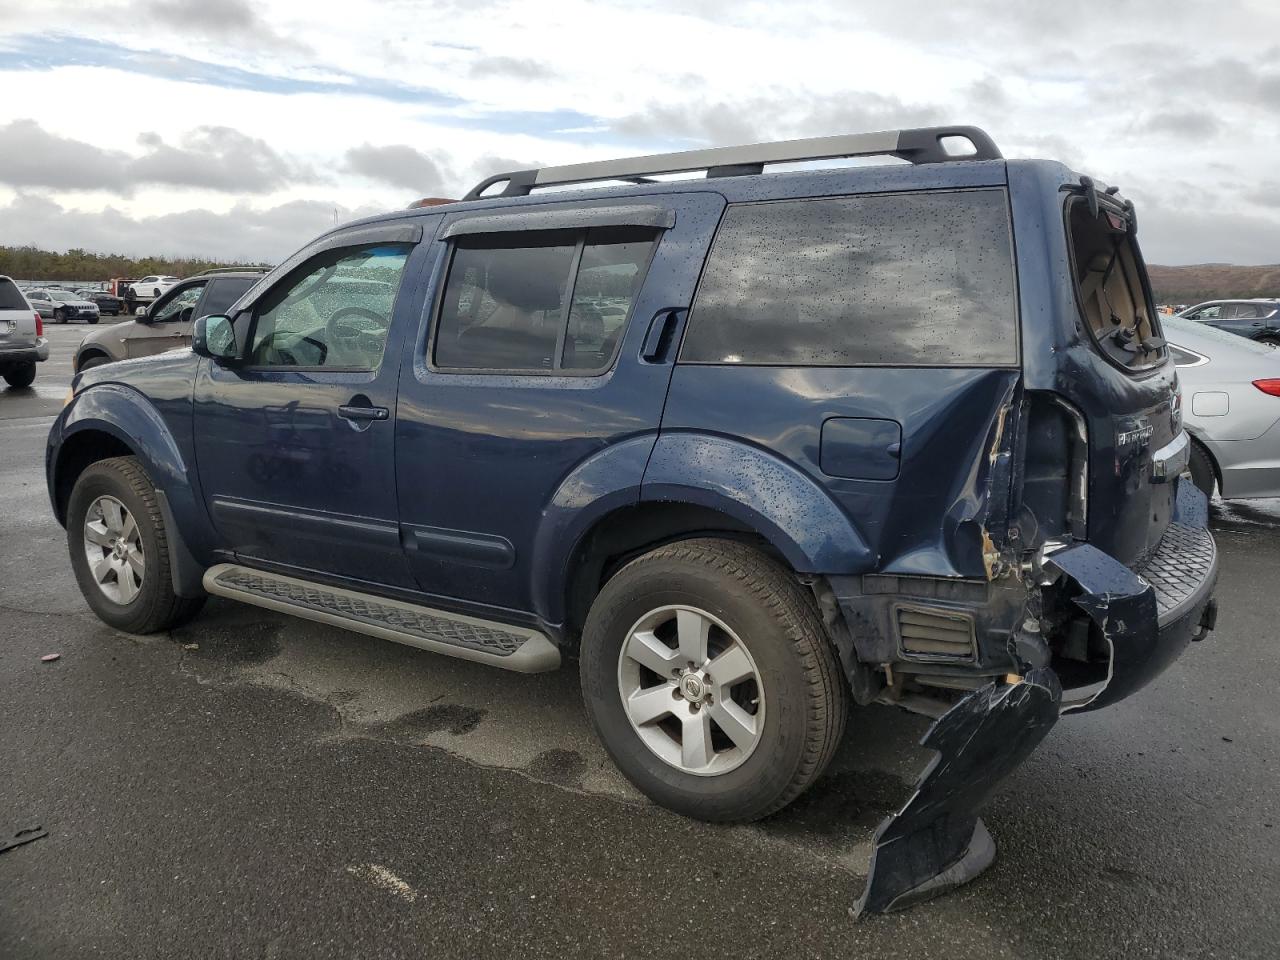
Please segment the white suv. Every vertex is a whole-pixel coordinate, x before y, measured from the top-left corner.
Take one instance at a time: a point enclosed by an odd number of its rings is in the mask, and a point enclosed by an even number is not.
[[[149,303],[157,299],[170,288],[179,282],[180,278],[169,276],[162,276],[155,275],[145,277],[131,284],[126,292],[125,296],[131,307],[135,309],[137,305]]]

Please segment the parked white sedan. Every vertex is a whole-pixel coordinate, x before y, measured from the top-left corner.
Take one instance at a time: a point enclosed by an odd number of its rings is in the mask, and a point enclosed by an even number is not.
[[[1280,350],[1214,328],[1175,317],[1162,318],[1162,326],[1178,368],[1185,427],[1192,438],[1191,469],[1196,485],[1211,495],[1215,485],[1224,499],[1280,497]]]

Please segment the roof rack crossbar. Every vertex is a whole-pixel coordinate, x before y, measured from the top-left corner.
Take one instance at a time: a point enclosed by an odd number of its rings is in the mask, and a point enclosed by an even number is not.
[[[275,268],[268,266],[260,265],[256,266],[228,267],[210,268],[202,271],[192,276],[202,276],[215,275],[225,273],[267,273]]]
[[[507,172],[488,177],[466,194],[465,200],[477,199],[493,185],[506,184],[499,196],[527,196],[534,188],[606,180],[644,182],[644,177],[706,170],[708,178],[760,174],[766,164],[872,156],[893,156],[916,164],[1001,159],[1002,155],[988,133],[972,125],[906,129],[731,146]],[[952,139],[967,141],[973,151],[958,154],[948,151],[943,141]]]

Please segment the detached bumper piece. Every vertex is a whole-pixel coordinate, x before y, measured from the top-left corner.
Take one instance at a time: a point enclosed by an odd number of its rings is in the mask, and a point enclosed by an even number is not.
[[[974,878],[994,862],[995,845],[977,813],[1004,778],[1034,751],[1058,719],[1061,691],[1056,675],[1050,668],[1038,668],[1013,685],[991,683],[960,700],[929,729],[920,743],[938,752],[903,809],[879,825],[869,875],[857,912],[888,913],[936,896]]]

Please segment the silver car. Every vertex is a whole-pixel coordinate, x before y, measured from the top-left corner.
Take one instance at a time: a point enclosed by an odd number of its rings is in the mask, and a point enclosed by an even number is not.
[[[1211,495],[1216,484],[1223,499],[1280,497],[1280,350],[1203,324],[1168,316],[1161,322],[1178,369],[1185,426],[1192,439],[1191,470],[1197,486]]]
[[[97,305],[69,291],[54,287],[27,289],[26,295],[33,307],[45,318],[60,323],[64,323],[76,320],[84,320],[91,324],[97,324],[101,314]]]
[[[49,344],[43,333],[41,317],[20,289],[7,276],[0,276],[0,376],[12,387],[28,387],[35,380],[37,363],[46,360],[49,355]]]

